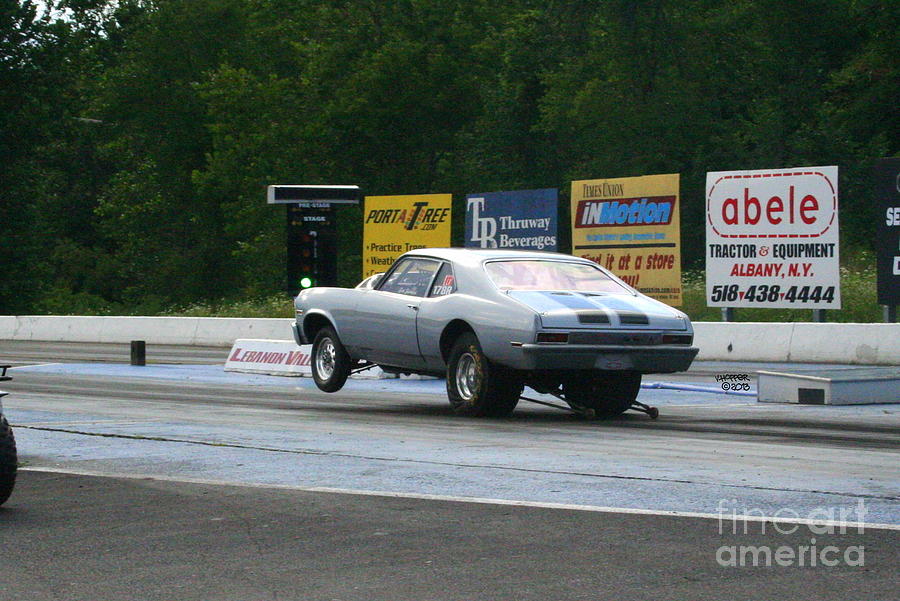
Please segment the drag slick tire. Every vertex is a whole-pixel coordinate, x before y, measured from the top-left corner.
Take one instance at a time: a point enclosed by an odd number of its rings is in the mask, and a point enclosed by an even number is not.
[[[523,381],[509,370],[490,362],[483,353],[477,338],[473,333],[464,333],[455,342],[449,354],[446,384],[449,401],[455,413],[462,415],[479,416],[502,417],[510,415],[516,407],[523,389]]]
[[[351,359],[333,328],[328,325],[319,331],[313,342],[311,364],[313,378],[318,388],[325,392],[335,392],[341,389],[345,383],[351,371]]]
[[[599,372],[595,371],[572,377],[563,383],[562,391],[565,399],[572,406],[577,406],[592,409],[597,417],[614,417],[620,415],[630,408],[640,391],[641,373],[630,371],[608,372]]]
[[[17,471],[17,455],[15,439],[13,432],[5,417],[0,417],[0,506],[4,503],[12,493],[15,483]]]

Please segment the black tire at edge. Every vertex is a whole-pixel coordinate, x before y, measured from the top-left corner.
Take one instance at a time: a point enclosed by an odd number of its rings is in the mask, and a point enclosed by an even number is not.
[[[449,357],[446,382],[448,397],[454,412],[460,415],[487,417],[504,417],[510,415],[516,407],[524,385],[521,379],[503,367],[492,363],[484,356],[476,336],[468,332],[461,335],[453,345]],[[457,392],[454,374],[460,358],[467,350],[475,357],[481,371],[481,388],[474,401],[470,403],[465,402]]]
[[[311,352],[311,367],[314,381],[320,390],[331,393],[340,390],[344,385],[351,372],[351,359],[333,328],[329,326],[321,329],[316,335]],[[321,378],[316,369],[316,358],[319,346],[325,338],[330,338],[335,346],[335,365],[331,377],[327,379]]]
[[[627,372],[598,372],[568,381],[563,384],[563,392],[567,401],[594,410],[597,417],[614,417],[620,415],[630,408],[639,393],[642,376],[637,372],[625,371]]]
[[[14,434],[5,417],[0,417],[0,506],[10,497],[15,485],[17,470],[17,454]]]

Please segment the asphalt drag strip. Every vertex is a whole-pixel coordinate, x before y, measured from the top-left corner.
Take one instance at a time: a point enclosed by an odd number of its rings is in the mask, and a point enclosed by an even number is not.
[[[610,513],[444,501],[23,471],[13,498],[0,511],[0,571],[4,579],[0,599],[215,599],[396,600],[541,599],[893,599],[897,591],[898,530],[835,528],[753,522],[735,524],[728,520]]]

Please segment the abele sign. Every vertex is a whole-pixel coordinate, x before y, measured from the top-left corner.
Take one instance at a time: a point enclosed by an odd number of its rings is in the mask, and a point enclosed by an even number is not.
[[[707,173],[706,186],[706,260],[707,302],[709,306],[829,309],[840,309],[838,206],[838,167],[831,166],[787,169]]]

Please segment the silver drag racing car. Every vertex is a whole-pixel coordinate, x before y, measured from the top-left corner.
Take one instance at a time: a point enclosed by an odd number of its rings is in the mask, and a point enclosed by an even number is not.
[[[617,416],[635,404],[643,373],[666,373],[687,370],[696,354],[691,323],[685,314],[634,290],[613,274],[590,261],[556,253],[443,248],[417,250],[401,256],[386,274],[354,289],[313,288],[302,291],[295,299],[294,335],[298,344],[312,343],[312,373],[318,388],[329,393],[341,389],[352,370],[376,363],[388,372],[445,375],[449,401],[457,414],[501,416],[512,413],[526,385],[539,392],[557,395],[572,407],[603,416]]]

